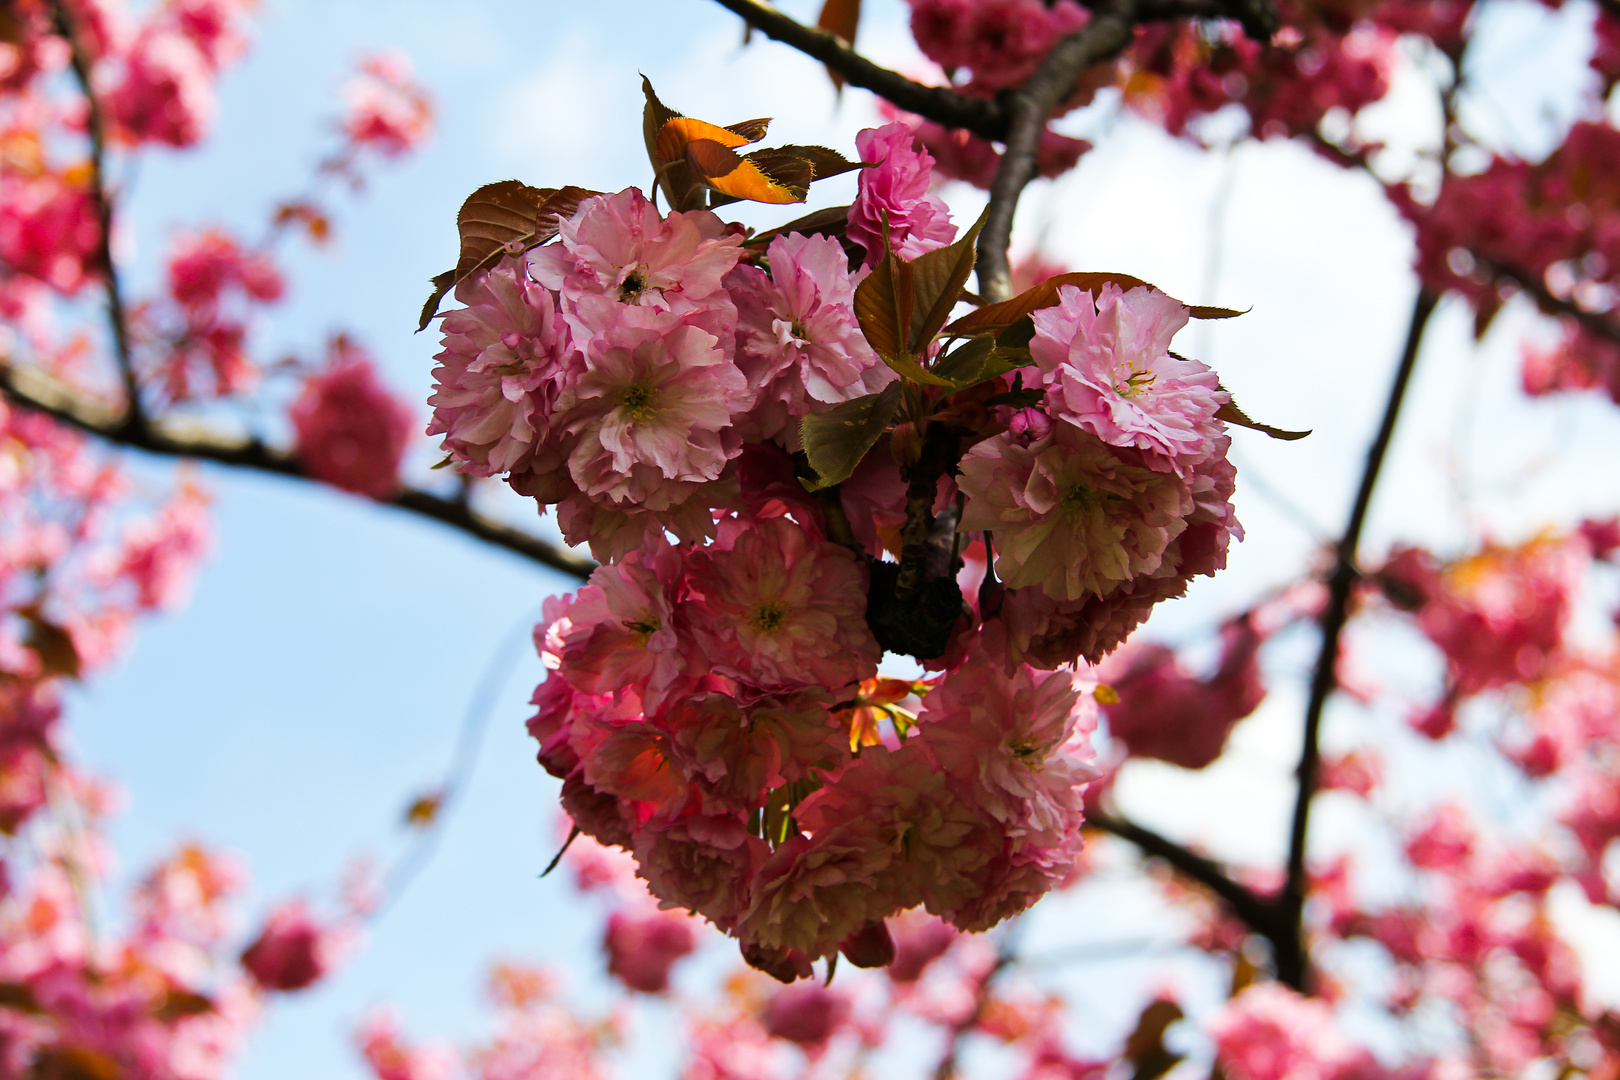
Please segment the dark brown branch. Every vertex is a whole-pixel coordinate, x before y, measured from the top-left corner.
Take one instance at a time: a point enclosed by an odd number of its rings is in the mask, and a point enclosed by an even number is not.
[[[1498,264],[1476,254],[1475,258],[1491,273],[1500,279],[1511,283],[1532,298],[1544,313],[1572,318],[1591,333],[1620,345],[1620,326],[1607,315],[1589,311],[1580,307],[1572,301],[1558,297],[1533,275],[1519,272],[1502,264]]]
[[[1234,915],[1255,932],[1272,941],[1275,949],[1277,933],[1287,927],[1278,921],[1279,912],[1275,906],[1229,876],[1216,862],[1137,824],[1094,809],[1087,809],[1086,824],[1128,841],[1149,856],[1162,859],[1185,877],[1202,885],[1224,902]]]
[[[69,43],[72,69],[86,105],[86,126],[90,141],[90,193],[96,212],[99,230],[97,257],[104,284],[106,311],[126,401],[121,423],[131,435],[143,434],[147,423],[140,395],[120,279],[111,249],[114,221],[113,201],[108,191],[105,166],[106,152],[106,118],[93,87],[92,61],[64,0],[55,0],[52,6],[56,30]]]
[[[926,86],[866,59],[833,33],[800,23],[763,0],[716,0],[769,37],[790,46],[828,66],[848,83],[871,91],[899,107],[948,127],[965,129],[987,140],[1002,141],[1007,133],[1007,114],[996,101],[965,95],[949,88]]]
[[[105,442],[163,456],[197,459],[279,475],[308,479],[296,457],[255,439],[235,439],[202,429],[150,421],[132,429],[121,414],[72,390],[40,371],[12,366],[0,358],[0,394],[19,407],[38,412]],[[576,578],[587,578],[596,565],[591,560],[557,548],[526,532],[477,514],[462,499],[442,497],[420,489],[406,488],[384,503],[442,523],[462,532]]]
[[[1136,12],[1135,0],[1102,0],[1085,27],[1061,39],[1022,87],[1004,98],[1008,115],[1006,145],[992,185],[987,220],[979,239],[977,269],[980,295],[992,303],[1011,296],[1011,281],[1008,252],[1014,215],[1021,193],[1036,174],[1038,152],[1047,121],[1060,102],[1073,92],[1076,81],[1087,68],[1120,52],[1131,42]]]
[[[1320,620],[1322,637],[1305,716],[1303,747],[1297,769],[1298,784],[1291,828],[1286,882],[1279,904],[1290,931],[1275,941],[1278,979],[1305,993],[1310,964],[1304,942],[1303,915],[1307,889],[1306,850],[1311,803],[1318,787],[1320,760],[1319,732],[1325,705],[1335,687],[1341,636],[1349,615],[1354,587],[1358,579],[1357,551],[1364,524],[1420,349],[1424,330],[1436,306],[1437,296],[1421,289],[1413,309],[1403,350],[1378,431],[1371,444],[1348,523],[1336,549],[1336,562],[1328,583],[1329,598]]]

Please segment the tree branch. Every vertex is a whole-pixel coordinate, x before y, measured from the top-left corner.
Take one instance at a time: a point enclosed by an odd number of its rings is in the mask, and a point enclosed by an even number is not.
[[[92,61],[73,22],[71,14],[63,0],[53,0],[52,9],[56,29],[70,46],[71,67],[86,105],[86,126],[90,141],[90,193],[96,212],[99,229],[97,257],[104,282],[106,312],[123,386],[126,402],[121,424],[133,436],[144,434],[147,424],[136,373],[120,279],[111,249],[114,220],[113,203],[107,189],[105,164],[106,152],[106,120],[93,86]]]
[[[1202,885],[1224,902],[1236,917],[1253,931],[1272,941],[1275,949],[1278,932],[1287,928],[1279,919],[1279,912],[1275,906],[1232,878],[1215,862],[1149,829],[1095,809],[1087,809],[1085,823],[1132,843],[1146,855],[1162,859],[1186,877]]]
[[[1060,39],[1022,88],[1004,97],[1008,118],[1006,145],[991,188],[987,220],[979,239],[977,269],[980,295],[991,304],[1011,296],[1011,279],[1008,254],[1015,208],[1024,189],[1036,174],[1037,158],[1046,123],[1060,102],[1072,92],[1077,79],[1087,68],[1122,51],[1131,41],[1136,13],[1136,0],[1102,0],[1085,27]]]
[[[851,85],[870,90],[900,108],[952,128],[962,128],[990,141],[1003,141],[1007,132],[1007,114],[996,101],[962,94],[949,88],[926,86],[866,59],[833,33],[800,23],[763,0],[716,0],[769,37],[790,46],[828,66]]]
[[[105,442],[163,456],[196,459],[308,480],[296,457],[255,439],[235,439],[197,427],[148,421],[132,429],[125,418],[104,404],[88,398],[37,369],[16,367],[0,359],[0,394],[19,407],[43,414]],[[420,489],[404,488],[390,500],[380,502],[436,521],[580,580],[589,576],[596,563],[556,547],[528,533],[476,513],[461,499],[445,498]]]
[[[1289,932],[1275,941],[1279,980],[1305,993],[1310,962],[1304,944],[1303,914],[1306,895],[1306,845],[1311,804],[1318,786],[1320,762],[1319,732],[1325,705],[1336,685],[1336,672],[1341,636],[1348,618],[1354,585],[1358,579],[1357,549],[1370,504],[1420,350],[1424,330],[1439,298],[1423,288],[1415,301],[1403,350],[1378,431],[1370,447],[1347,527],[1337,546],[1335,565],[1329,580],[1329,598],[1320,620],[1322,640],[1312,679],[1305,717],[1303,746],[1296,772],[1298,784],[1291,827],[1286,883],[1279,902]]]
[[[1533,275],[1523,273],[1488,259],[1475,253],[1475,258],[1497,279],[1510,282],[1533,299],[1544,313],[1572,318],[1593,334],[1620,345],[1620,327],[1609,316],[1583,309],[1570,300],[1558,297]]]

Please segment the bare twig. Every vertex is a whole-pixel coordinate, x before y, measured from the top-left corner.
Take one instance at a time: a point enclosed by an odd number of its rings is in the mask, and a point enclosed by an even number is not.
[[[90,141],[90,194],[95,207],[99,229],[97,259],[104,284],[106,312],[125,395],[125,408],[121,423],[131,436],[143,434],[147,425],[137,379],[120,279],[111,249],[114,221],[113,201],[108,191],[105,165],[106,153],[106,118],[93,87],[92,61],[64,0],[53,0],[52,9],[56,30],[70,45],[71,67],[86,103],[86,126]]]
[[[1511,283],[1532,298],[1544,313],[1572,318],[1591,333],[1620,345],[1620,325],[1607,315],[1589,311],[1580,307],[1571,300],[1560,298],[1554,294],[1535,276],[1495,262],[1475,253],[1475,259],[1497,278]]]
[[[1059,102],[1072,93],[1077,79],[1087,68],[1120,52],[1131,40],[1136,14],[1136,0],[1102,0],[1085,27],[1062,38],[1022,87],[1004,98],[1008,115],[1006,145],[992,185],[987,220],[979,239],[977,269],[980,295],[992,303],[1011,296],[1011,277],[1007,254],[1016,207],[1023,190],[1035,176],[1041,139],[1047,122]]]
[[[944,1053],[934,1072],[934,1080],[952,1080],[957,1074],[962,1039],[978,1025],[989,1005],[994,982],[1006,969],[1017,962],[1017,945],[1024,922],[1017,918],[1008,925],[1002,937],[995,962],[982,976],[976,988],[973,1009],[952,1027]]]
[[[790,46],[819,61],[843,77],[848,84],[870,90],[897,106],[946,126],[965,129],[985,139],[1000,141],[1007,136],[1007,114],[996,101],[965,95],[949,88],[926,86],[868,60],[833,33],[802,24],[762,0],[716,0],[769,37]]]
[[[1305,717],[1303,747],[1297,769],[1298,786],[1291,826],[1286,884],[1278,902],[1289,931],[1273,940],[1278,979],[1305,993],[1309,966],[1304,940],[1303,915],[1307,887],[1306,848],[1311,803],[1318,786],[1320,759],[1319,732],[1325,704],[1336,686],[1336,674],[1341,636],[1348,618],[1354,585],[1358,579],[1357,549],[1370,504],[1419,353],[1424,331],[1438,298],[1424,288],[1415,300],[1404,347],[1377,434],[1370,446],[1350,518],[1336,549],[1336,562],[1328,583],[1329,598],[1320,620],[1322,640],[1313,675]]]
[[[1185,877],[1202,885],[1224,902],[1234,915],[1253,931],[1273,941],[1280,928],[1277,910],[1274,905],[1233,879],[1214,861],[1137,824],[1094,809],[1087,809],[1086,823],[1131,843],[1147,855],[1162,859]]]
[[[204,429],[148,420],[136,429],[105,405],[78,393],[44,373],[30,368],[13,367],[0,359],[0,394],[19,407],[38,412],[109,443],[163,456],[199,459],[291,477],[306,477],[297,457],[252,438],[236,439]],[[447,498],[420,489],[406,488],[384,503],[433,520],[576,578],[586,578],[596,565],[590,560],[558,548],[530,534],[476,513],[461,498]]]

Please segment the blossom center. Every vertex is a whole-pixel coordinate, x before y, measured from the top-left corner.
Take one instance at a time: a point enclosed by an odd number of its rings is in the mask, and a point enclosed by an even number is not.
[[[758,633],[773,633],[785,623],[787,616],[787,609],[780,601],[770,600],[756,604],[749,614],[749,622]]]
[[[1076,483],[1067,490],[1062,497],[1060,504],[1065,516],[1072,520],[1076,519],[1088,513],[1099,504],[1098,494],[1083,484]]]
[[[619,297],[622,302],[633,302],[638,299],[648,286],[649,282],[645,272],[640,266],[630,270],[620,283]]]
[[[1139,370],[1132,367],[1129,376],[1121,383],[1114,386],[1115,392],[1120,396],[1130,398],[1149,392],[1156,378],[1156,372],[1149,370]]]
[[[1008,750],[1016,759],[1034,769],[1039,769],[1044,760],[1045,754],[1044,749],[1038,744],[1022,740],[1013,740],[1008,745]]]
[[[662,628],[656,616],[649,614],[638,620],[627,619],[623,621],[623,626],[638,638],[640,643],[644,645],[650,637]]]
[[[645,420],[660,410],[658,404],[660,394],[658,388],[641,383],[635,383],[625,388],[621,394],[621,405],[633,423]]]

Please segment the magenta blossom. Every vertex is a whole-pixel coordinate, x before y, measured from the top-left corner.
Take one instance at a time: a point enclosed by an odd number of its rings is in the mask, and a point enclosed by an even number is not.
[[[850,208],[847,236],[867,250],[866,266],[875,265],[884,255],[885,221],[890,246],[899,256],[909,259],[954,241],[956,232],[944,202],[930,191],[933,157],[915,148],[912,130],[905,124],[897,122],[858,133],[855,141],[863,161],[877,164],[860,172],[857,198]]]

